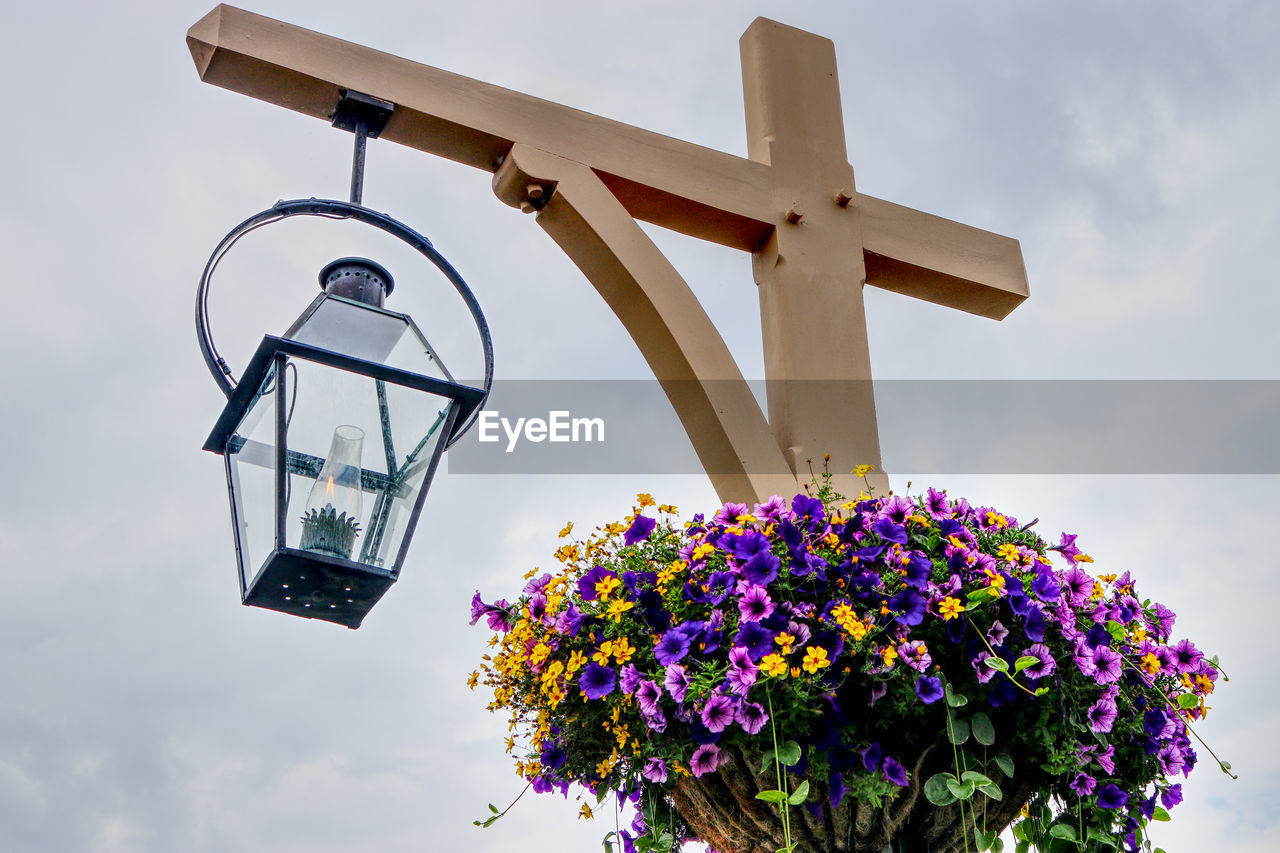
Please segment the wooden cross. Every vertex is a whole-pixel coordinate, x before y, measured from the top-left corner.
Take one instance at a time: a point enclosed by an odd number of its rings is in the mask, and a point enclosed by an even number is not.
[[[760,17],[740,39],[750,156],[744,159],[444,71],[222,4],[189,29],[187,41],[202,80],[319,118],[330,118],[344,88],[396,104],[383,138],[492,172],[497,197],[530,213],[584,273],[623,323],[660,381],[721,499],[744,501],[793,492],[808,475],[807,462],[830,454],[839,489],[855,496],[862,484],[847,473],[857,464],[881,464],[861,287],[868,284],[1000,320],[1029,295],[1018,241],[858,193],[847,158],[833,42]],[[687,285],[637,223],[636,219],[749,252],[760,297],[768,406],[767,421],[718,332]]]

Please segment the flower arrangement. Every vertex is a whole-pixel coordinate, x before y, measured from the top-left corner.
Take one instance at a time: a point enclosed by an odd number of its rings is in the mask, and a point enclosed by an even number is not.
[[[600,803],[612,794],[637,812],[629,827],[605,836],[629,853],[672,850],[696,838],[725,853],[880,850],[895,841],[901,850],[1003,850],[999,833],[1010,825],[1021,850],[1136,850],[1145,845],[1145,827],[1182,799],[1180,780],[1198,763],[1191,724],[1202,719],[1222,669],[1188,639],[1173,640],[1174,613],[1138,595],[1131,575],[1091,574],[1072,534],[1051,545],[1007,513],[949,498],[943,491],[842,501],[824,478],[811,493],[751,506],[732,503],[680,525],[672,508],[641,494],[631,515],[579,542],[565,526],[558,573],[530,574],[517,601],[472,601],[472,623],[486,619],[496,650],[469,681],[493,689],[489,710],[510,712],[516,770],[537,793],[581,788]]]

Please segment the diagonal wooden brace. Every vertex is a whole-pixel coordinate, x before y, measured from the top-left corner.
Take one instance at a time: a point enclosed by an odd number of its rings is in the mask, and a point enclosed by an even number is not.
[[[665,391],[721,500],[761,502],[774,494],[791,495],[799,488],[762,412],[725,343],[685,281],[593,170],[582,164],[519,143],[512,148],[492,179],[496,196],[516,208],[538,207],[537,222],[577,265],[622,322]]]

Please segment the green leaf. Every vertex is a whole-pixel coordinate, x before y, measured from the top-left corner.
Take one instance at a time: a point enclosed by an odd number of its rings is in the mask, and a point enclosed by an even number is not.
[[[778,761],[785,766],[791,767],[800,761],[802,755],[800,746],[795,741],[787,741],[780,746],[777,753]]]
[[[1112,638],[1118,643],[1123,641],[1125,637],[1125,630],[1122,624],[1115,620],[1108,620],[1105,627]]]
[[[1030,842],[1026,840],[1022,840],[1017,843],[1015,847],[1015,853],[1029,853],[1030,847]]]
[[[1014,763],[1011,757],[1005,753],[1000,753],[994,758],[997,764],[1006,777],[1014,777]]]
[[[777,757],[776,750],[770,749],[764,754],[760,771],[762,775],[774,769],[775,762]]]
[[[972,716],[971,721],[972,732],[976,741],[982,745],[989,746],[995,744],[995,737],[994,728],[988,715],[984,712],[977,712]]]
[[[1091,828],[1088,832],[1088,841],[1092,843],[1104,845],[1113,848],[1118,848],[1116,841],[1108,835],[1096,829]]]
[[[1003,853],[1004,847],[1004,841],[997,835],[993,840],[991,847],[990,846],[991,853]]]
[[[499,814],[499,809],[493,804],[488,804],[488,808],[492,814]]]
[[[984,785],[980,785],[978,790],[984,794],[989,798],[998,801],[1003,799],[1003,794],[998,785],[991,783]]]
[[[947,704],[951,707],[961,707],[967,704],[969,700],[966,696],[954,693],[949,682],[945,687],[945,693]]]
[[[597,805],[602,803],[613,793],[607,786],[603,786],[597,795]]]
[[[768,802],[780,804],[786,802],[787,796],[782,790],[767,790],[756,793],[756,799],[762,800]]]
[[[1028,840],[1026,825],[1021,820],[1012,827],[1012,830],[1015,840],[1019,842],[1024,842]]]
[[[1057,823],[1050,827],[1048,834],[1052,837],[1059,838],[1069,841],[1075,841],[1077,837],[1075,828],[1070,825],[1062,823]]]
[[[1153,817],[1154,820],[1159,821],[1166,822],[1170,820],[1170,815],[1163,807],[1156,806],[1154,810]]]
[[[989,784],[993,784],[992,780],[988,777],[976,771],[969,770],[962,773],[960,777],[961,781],[972,781],[977,786]]]
[[[926,782],[923,789],[925,795],[929,802],[937,806],[945,806],[955,802],[957,798],[947,786],[947,780],[957,781],[953,775],[944,771],[929,778]]]
[[[805,801],[809,792],[810,786],[808,780],[804,780],[786,800],[791,805],[799,805]]]
[[[986,851],[991,847],[996,837],[995,831],[982,832],[975,829],[975,845],[978,851]]]
[[[959,800],[967,800],[971,798],[975,790],[975,785],[971,782],[966,782],[962,783],[958,781],[953,777],[949,777],[946,781],[946,786],[950,792]]]
[[[1194,694],[1184,693],[1177,696],[1177,703],[1180,709],[1190,709],[1199,706],[1199,699]]]
[[[970,735],[970,726],[968,720],[956,719],[953,718],[948,731],[948,737],[951,743],[958,745],[964,744],[968,739]]]
[[[1043,686],[1035,689],[1034,694],[1036,697],[1046,695],[1049,691],[1049,687]]]
[[[984,662],[990,668],[1007,673],[1009,669],[1008,663],[1002,658],[991,656],[993,657],[987,657]]]
[[[1040,663],[1040,659],[1034,656],[1020,656],[1015,662],[1015,673],[1018,673],[1030,667]]]
[[[967,596],[967,600],[970,607],[982,604],[993,600],[998,597],[1000,593],[998,589],[991,587],[986,587],[982,589],[969,592]]]

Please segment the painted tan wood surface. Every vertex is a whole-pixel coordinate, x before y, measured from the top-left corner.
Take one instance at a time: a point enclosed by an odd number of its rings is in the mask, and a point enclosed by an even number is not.
[[[803,460],[832,453],[834,471],[880,460],[861,287],[865,283],[995,319],[1003,318],[1029,294],[1018,241],[858,193],[847,158],[833,45],[830,40],[759,18],[741,39],[750,157],[745,159],[610,120],[223,5],[192,26],[186,39],[202,80],[326,120],[347,87],[397,104],[381,137],[495,173],[494,189],[502,200],[526,210],[540,209],[538,222],[566,251],[622,320],[672,401],[722,499],[745,500],[789,490],[807,473]],[[769,421],[761,415],[721,339],[684,282],[638,226],[634,218],[750,252],[760,295],[769,397]],[[839,486],[853,492],[860,485],[842,473]]]

